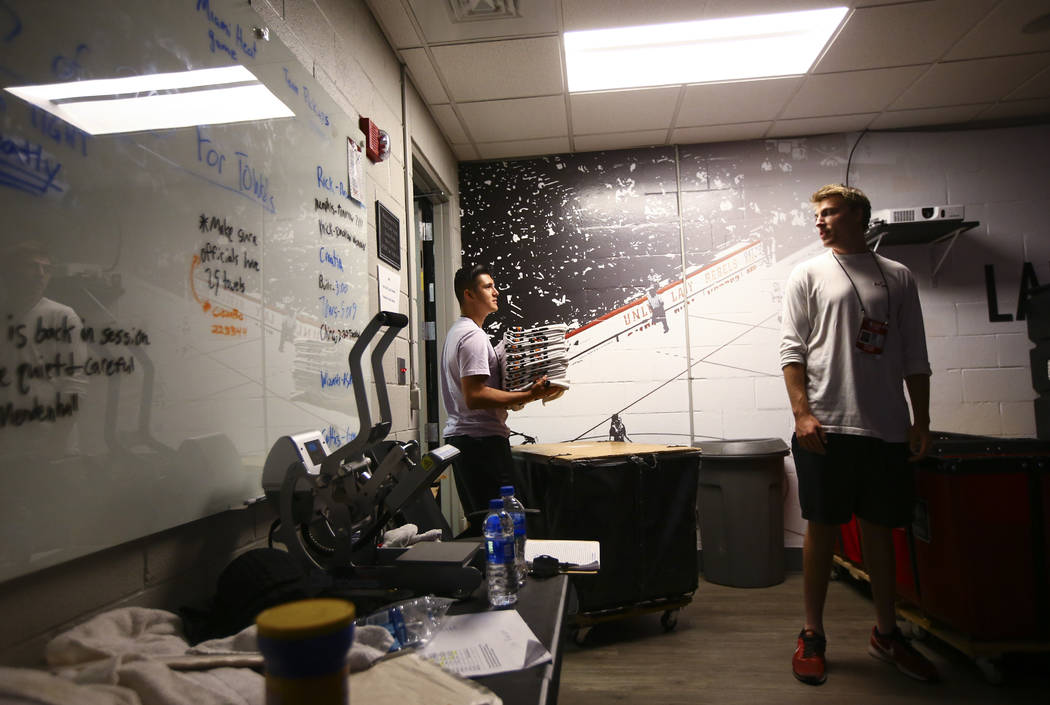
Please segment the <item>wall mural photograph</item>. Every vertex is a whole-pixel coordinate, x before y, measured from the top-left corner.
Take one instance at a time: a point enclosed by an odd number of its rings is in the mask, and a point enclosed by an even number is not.
[[[503,294],[500,311],[489,319],[489,332],[499,338],[506,327],[562,323],[569,325],[571,394],[557,402],[558,422],[545,423],[543,411],[515,417],[543,442],[606,437],[614,413],[634,440],[674,443],[725,435],[721,410],[728,401],[719,394],[716,419],[711,379],[740,388],[756,379],[780,379],[776,350],[781,262],[814,243],[810,197],[815,185],[835,180],[843,173],[851,145],[843,135],[823,139],[763,141],[730,145],[697,145],[564,155],[528,160],[463,164],[461,170],[463,261],[489,263]],[[765,434],[782,435],[783,418]]]

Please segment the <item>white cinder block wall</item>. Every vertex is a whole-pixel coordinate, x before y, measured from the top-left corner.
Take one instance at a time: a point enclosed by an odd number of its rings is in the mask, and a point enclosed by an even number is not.
[[[1050,128],[1036,127],[940,133],[879,133],[864,135],[856,154],[853,181],[872,195],[876,208],[901,205],[960,204],[966,207],[966,218],[981,224],[958,238],[935,278],[932,267],[943,255],[946,244],[887,248],[884,253],[909,265],[919,278],[932,366],[932,423],[937,430],[1019,438],[1034,435],[1033,391],[1029,366],[1026,322],[1015,320],[1023,264],[1030,261],[1041,284],[1050,284],[1050,227],[1046,218],[1050,199]],[[985,265],[994,266],[999,313],[1011,314],[1013,321],[990,322],[985,280]]]
[[[173,610],[188,604],[201,605],[214,591],[216,578],[233,557],[245,550],[264,544],[273,515],[269,506],[258,506],[241,511],[227,512],[0,584],[0,664],[31,665],[41,662],[44,643],[55,634],[96,613],[119,606],[139,605]],[[413,150],[441,182],[453,201],[444,227],[458,240],[457,167],[453,154],[412,86],[408,86],[406,117],[402,112],[401,68],[363,0],[251,0],[262,20],[295,55],[350,117],[369,116],[392,137],[392,156],[386,161],[366,167],[366,202],[369,207],[369,252],[370,310],[378,310],[374,204],[377,198],[398,215],[402,226],[401,312],[418,305],[409,277],[411,266],[407,250],[411,223],[407,215],[403,122],[410,124],[409,164]],[[394,437],[403,440],[418,438],[416,413],[410,409],[408,387],[390,384]],[[417,338],[416,332],[407,328],[392,346],[386,370],[388,382],[395,382],[393,357],[410,358],[409,347]],[[418,379],[418,367],[410,379]]]

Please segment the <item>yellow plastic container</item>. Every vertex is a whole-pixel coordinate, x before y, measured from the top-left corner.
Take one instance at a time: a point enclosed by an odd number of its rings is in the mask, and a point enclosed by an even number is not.
[[[352,603],[340,599],[320,598],[292,602],[265,610],[256,617],[259,649],[265,659],[266,705],[349,705],[348,667],[346,657],[353,640],[355,609]]]

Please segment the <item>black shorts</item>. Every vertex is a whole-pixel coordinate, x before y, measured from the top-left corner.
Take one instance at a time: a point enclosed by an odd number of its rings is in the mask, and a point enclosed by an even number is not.
[[[906,460],[910,454],[908,443],[890,443],[879,439],[862,436],[828,433],[825,456],[804,450],[793,434],[792,447],[799,488],[799,497],[803,518],[825,524],[834,525],[847,523],[853,514],[874,524],[891,527],[905,526],[911,522],[915,493],[914,466]]]
[[[520,483],[515,482],[515,469],[508,438],[500,436],[472,437],[468,436],[447,436],[445,442],[457,448],[461,453],[453,459],[453,472],[463,512],[468,517],[473,513],[487,510],[490,499],[500,497],[499,488],[504,485],[516,484],[516,492],[520,492]],[[480,520],[476,523],[480,528]]]

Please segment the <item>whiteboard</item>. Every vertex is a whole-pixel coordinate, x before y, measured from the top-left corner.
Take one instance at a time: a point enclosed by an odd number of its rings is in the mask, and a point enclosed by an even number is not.
[[[244,65],[295,117],[92,136],[6,91],[0,91],[0,207],[5,221],[0,240],[0,494],[0,581],[234,507],[261,496],[261,467],[271,443],[282,434],[321,428],[332,448],[349,441],[359,430],[346,354],[368,319],[366,208],[351,197],[347,141],[361,142],[362,133],[274,35],[264,38],[259,17],[244,0],[94,0],[72,3],[0,0],[0,79],[4,88]]]

